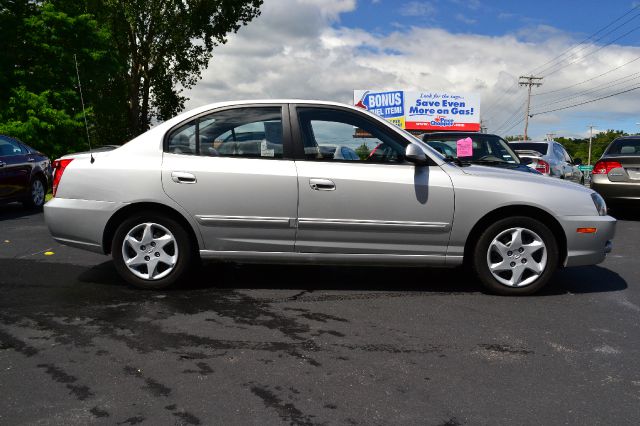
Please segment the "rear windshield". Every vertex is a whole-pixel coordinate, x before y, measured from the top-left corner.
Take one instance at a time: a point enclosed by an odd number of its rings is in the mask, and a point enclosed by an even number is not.
[[[606,153],[608,155],[640,155],[640,139],[618,139],[613,142],[608,149]]]
[[[544,155],[548,154],[547,153],[548,144],[544,143],[511,143],[510,145],[513,150],[518,151],[536,151]]]

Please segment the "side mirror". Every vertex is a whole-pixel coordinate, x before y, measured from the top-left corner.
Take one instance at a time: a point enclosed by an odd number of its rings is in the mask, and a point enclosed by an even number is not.
[[[532,163],[532,159],[527,157],[523,158],[520,158],[520,163],[523,165],[528,165]]]
[[[580,158],[576,158],[573,160],[573,164],[577,166],[583,165],[582,164],[582,160]]]
[[[423,166],[428,164],[428,159],[426,155],[422,149],[418,146],[413,144],[409,144],[406,149],[405,154],[405,159],[410,162],[413,163],[417,166]]]

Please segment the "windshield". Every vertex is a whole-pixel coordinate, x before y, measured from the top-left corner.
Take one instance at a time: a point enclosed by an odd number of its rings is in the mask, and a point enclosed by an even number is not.
[[[484,163],[492,163],[519,164],[520,162],[517,156],[505,141],[497,135],[478,134],[458,135],[453,134],[451,135],[426,135],[424,141],[430,146],[444,155],[457,158],[457,141],[469,137],[472,141],[472,157],[461,157],[462,159],[473,162]]]
[[[547,153],[548,143],[513,143],[509,145],[513,149],[517,151],[535,151],[541,154],[546,155]]]

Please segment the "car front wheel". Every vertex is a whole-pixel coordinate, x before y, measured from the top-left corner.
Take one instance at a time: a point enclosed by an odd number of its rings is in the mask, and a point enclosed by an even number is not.
[[[186,276],[194,258],[194,251],[188,234],[182,226],[171,218],[149,214],[139,214],[124,221],[115,232],[112,244],[112,255],[117,272],[129,283],[141,289],[163,289],[174,284]]]
[[[490,292],[505,295],[526,295],[535,293],[545,286],[557,268],[559,255],[558,245],[550,229],[540,221],[527,217],[513,217],[500,220],[487,228],[480,237],[475,247],[473,261],[474,270],[482,283]]]

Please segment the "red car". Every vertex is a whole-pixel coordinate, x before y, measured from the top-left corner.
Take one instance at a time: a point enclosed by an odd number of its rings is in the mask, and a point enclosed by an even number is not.
[[[46,193],[50,187],[51,179],[51,163],[48,157],[18,140],[4,135],[0,135],[0,203],[15,202],[21,202],[28,208],[40,208],[44,205]]]

